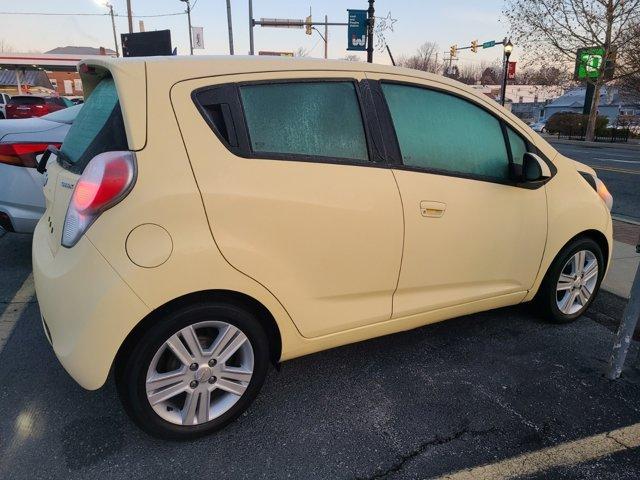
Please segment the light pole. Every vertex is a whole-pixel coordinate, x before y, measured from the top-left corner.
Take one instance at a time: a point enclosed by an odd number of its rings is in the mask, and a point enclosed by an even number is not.
[[[374,0],[368,0],[369,7],[367,11],[368,15],[367,30],[367,63],[373,63],[373,47],[374,25],[375,19]]]
[[[253,12],[252,0],[248,0],[249,20],[249,40],[250,46],[249,51],[249,55],[254,55],[254,40],[253,29],[254,25]]]
[[[188,19],[188,29],[189,39],[190,51],[190,55],[193,55],[193,44],[192,35],[191,18],[190,14],[191,14],[190,0],[179,0],[181,1],[185,3],[186,3],[187,9],[186,11]]]
[[[505,44],[503,41],[504,47],[504,63],[502,84],[501,95],[501,105],[504,106],[505,104],[506,90],[507,82],[507,78],[509,59],[513,49],[513,45],[509,39]]]
[[[229,43],[229,47],[230,55],[234,55],[233,34],[232,26],[231,5],[231,0],[227,0],[227,15],[228,27]]]
[[[115,22],[113,7],[113,5],[109,3],[105,3],[105,7],[109,8],[112,26],[116,56],[119,57],[119,49],[117,39],[116,29]]]

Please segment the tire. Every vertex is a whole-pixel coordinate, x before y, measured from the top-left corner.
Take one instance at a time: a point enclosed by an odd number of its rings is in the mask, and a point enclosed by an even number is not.
[[[198,303],[169,313],[155,321],[155,325],[142,334],[125,358],[120,361],[116,369],[116,384],[119,396],[128,415],[143,430],[153,436],[164,439],[187,440],[203,436],[223,428],[246,410],[258,394],[265,379],[270,359],[267,335],[256,318],[244,310],[233,305],[221,303]],[[222,355],[187,356],[198,347],[186,338],[194,331],[201,347],[216,352],[219,343]],[[160,383],[147,383],[148,378],[163,382],[176,381],[175,385],[154,389]],[[157,400],[180,389],[185,390],[161,402]],[[234,347],[238,349],[224,361],[223,359]],[[246,372],[252,367],[249,380]],[[175,376],[175,380],[167,380],[168,376]],[[203,407],[209,399],[209,409]],[[180,358],[174,351],[180,352]]]
[[[605,270],[605,262],[601,247],[593,240],[583,236],[572,241],[559,253],[551,264],[536,296],[536,303],[539,311],[545,319],[555,323],[568,323],[577,319],[588,309],[598,292]],[[580,262],[574,258],[580,252],[585,252],[585,257],[582,276],[574,274],[575,262]],[[584,266],[592,265],[591,260],[597,261],[597,272],[594,276],[592,271]],[[577,278],[573,281],[578,283],[572,285],[572,281],[563,276],[562,288],[567,290],[560,290],[560,275],[563,273],[571,278]],[[571,306],[567,303],[573,300],[568,296],[575,292],[578,295]],[[590,293],[584,302],[586,295],[581,283]]]

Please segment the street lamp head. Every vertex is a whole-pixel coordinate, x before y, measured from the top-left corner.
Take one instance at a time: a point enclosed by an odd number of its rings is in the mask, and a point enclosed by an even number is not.
[[[504,52],[507,57],[509,57],[512,52],[513,48],[513,45],[510,40],[504,45]]]

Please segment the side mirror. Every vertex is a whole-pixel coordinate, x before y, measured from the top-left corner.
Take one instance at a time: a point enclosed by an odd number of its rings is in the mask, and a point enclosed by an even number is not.
[[[548,165],[537,155],[528,151],[523,155],[522,176],[522,180],[525,182],[533,182],[543,180],[552,176]]]

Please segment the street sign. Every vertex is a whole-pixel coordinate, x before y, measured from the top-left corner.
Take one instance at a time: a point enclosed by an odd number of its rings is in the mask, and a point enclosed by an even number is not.
[[[516,75],[516,62],[512,62],[510,61],[508,62],[507,75],[507,79],[511,80],[515,79]]]
[[[267,18],[260,18],[260,25],[264,27],[285,28],[296,28],[303,29],[305,22],[301,19],[289,19]]]
[[[193,48],[196,49],[204,49],[203,31],[203,27],[197,27],[193,26],[191,31]]]
[[[593,47],[591,48],[582,48],[577,51],[575,69],[575,75],[576,79],[598,78],[601,73],[601,68],[604,62],[605,51],[604,48],[598,47]]]
[[[490,48],[495,46],[496,44],[495,40],[491,40],[493,41],[488,41],[483,43],[482,46],[483,50],[484,49]]]
[[[367,27],[367,10],[354,10],[348,9],[348,43],[347,50],[366,51]]]
[[[574,79],[578,80],[595,79],[601,77],[610,80],[613,76],[615,65],[615,59],[616,55],[615,51],[611,53],[610,58],[605,65],[605,57],[606,53],[604,47],[586,47],[577,50],[574,74]]]

